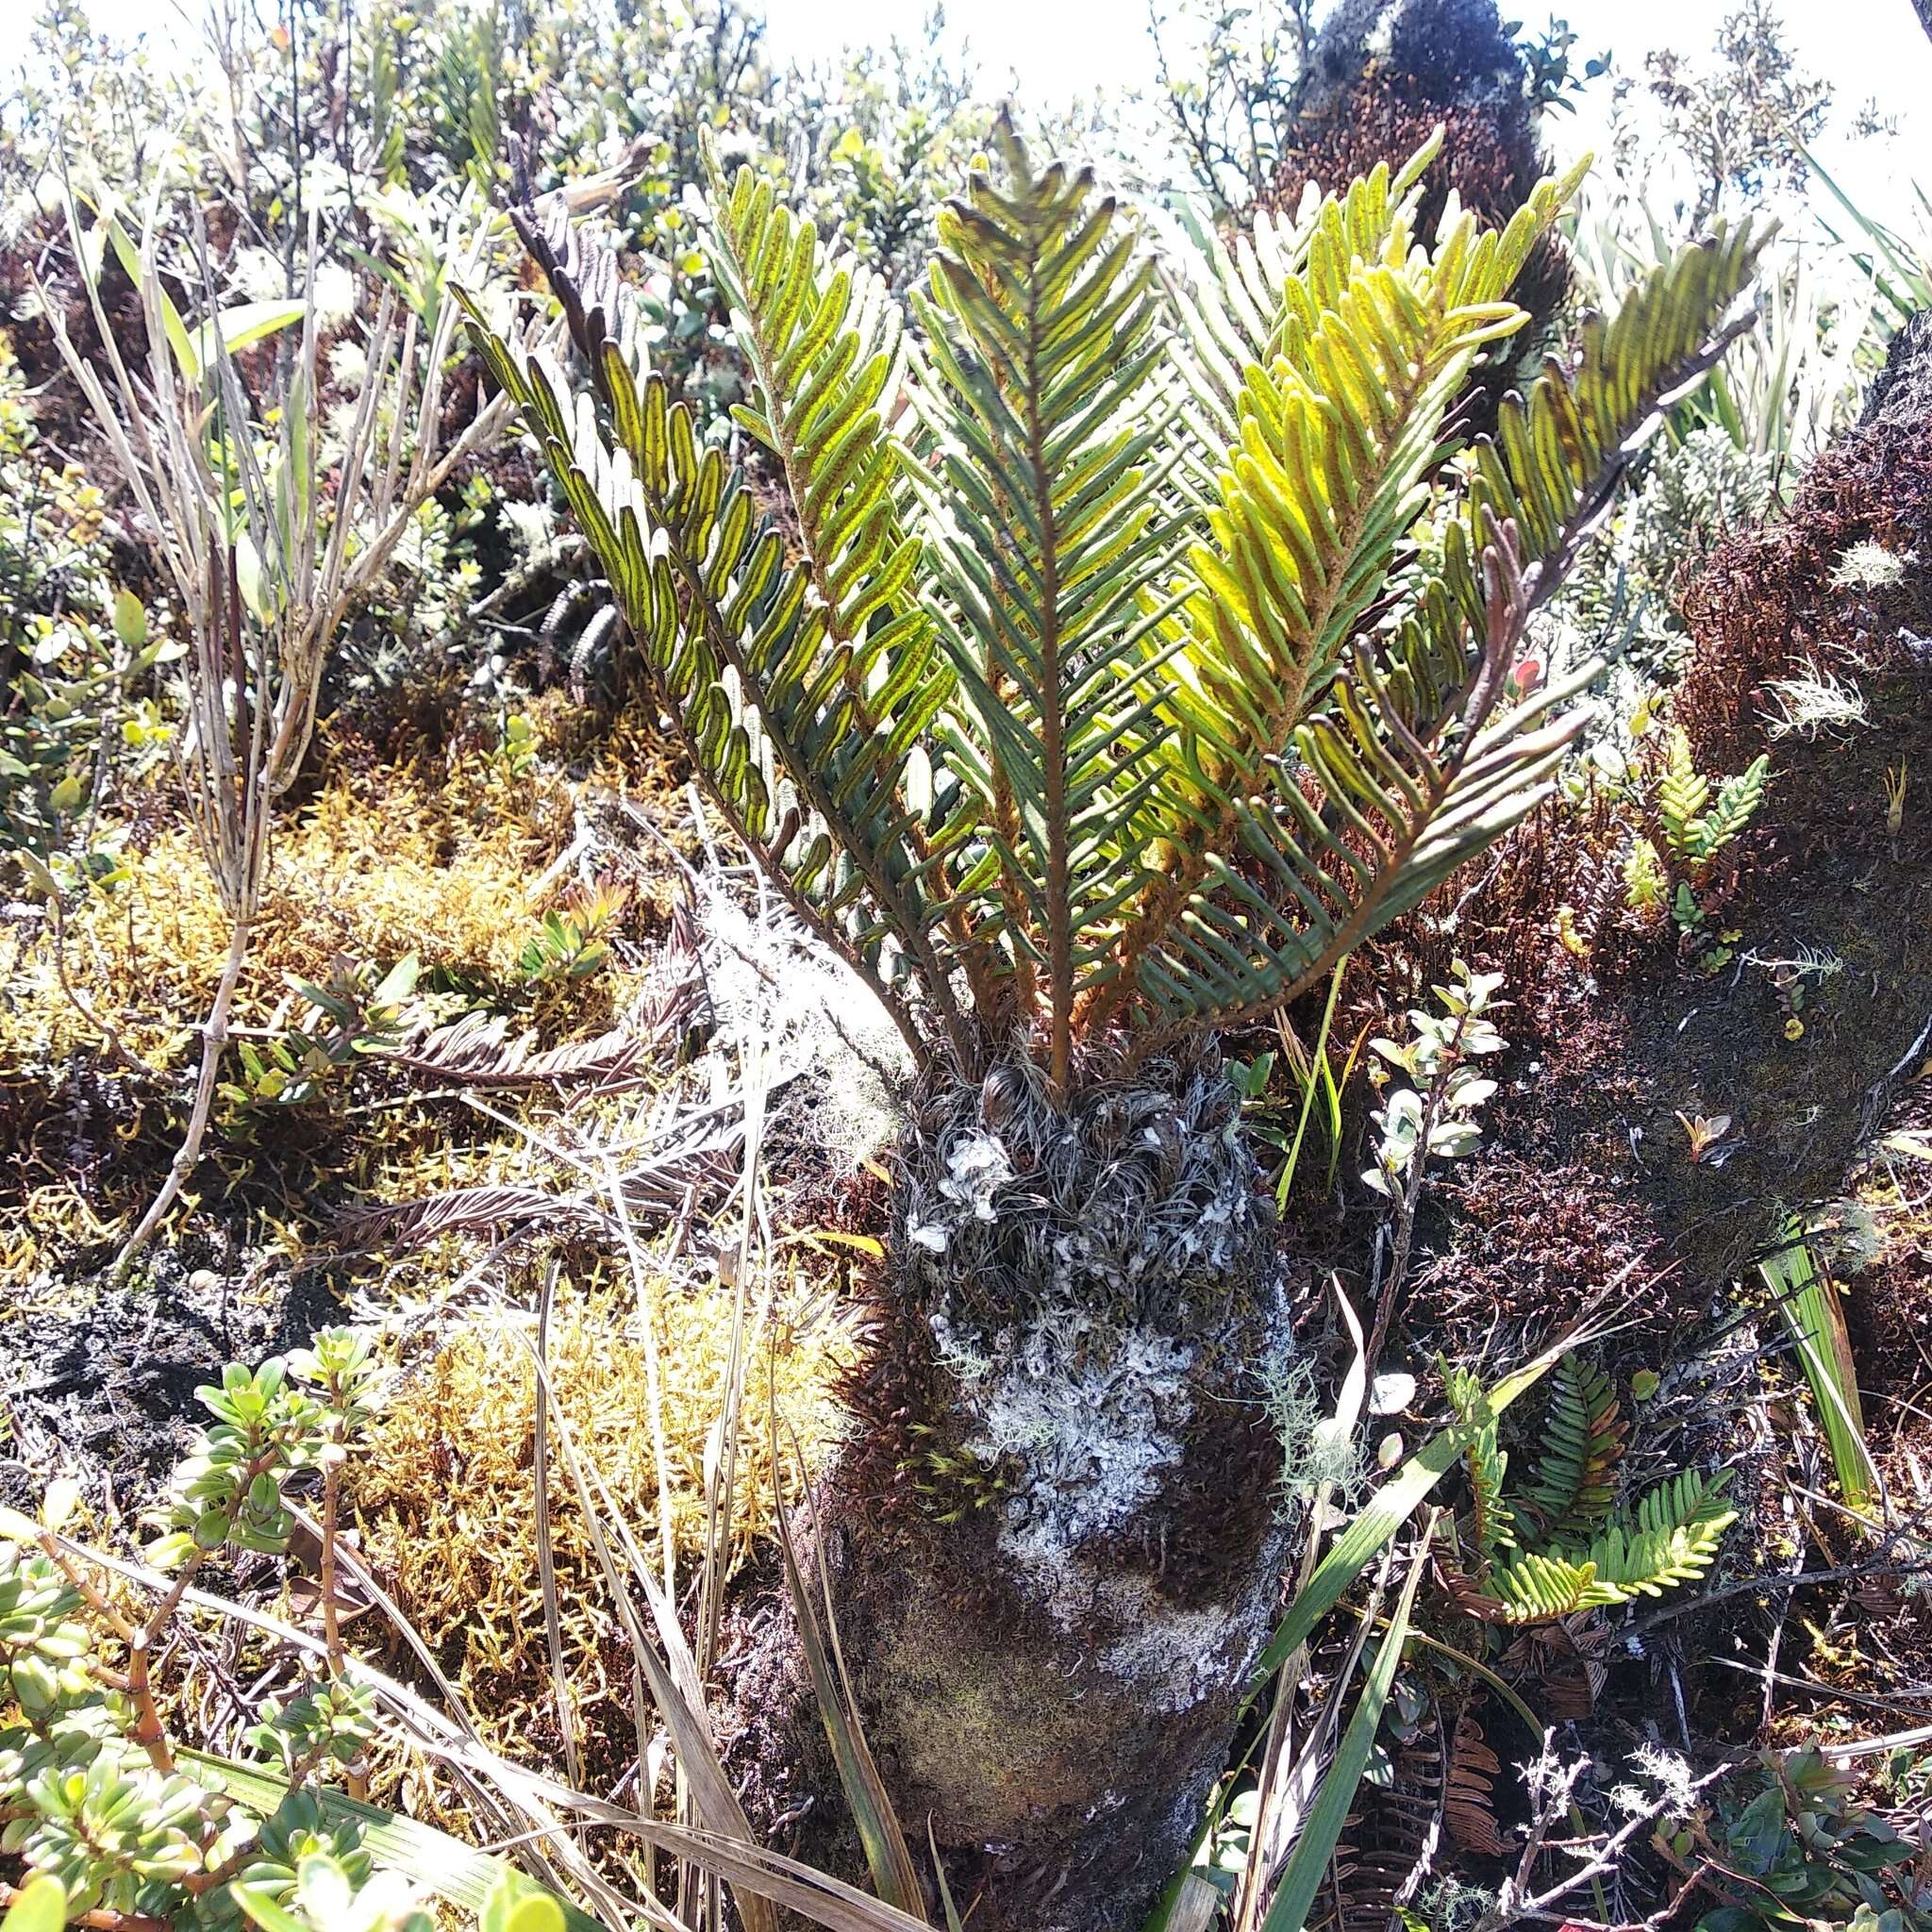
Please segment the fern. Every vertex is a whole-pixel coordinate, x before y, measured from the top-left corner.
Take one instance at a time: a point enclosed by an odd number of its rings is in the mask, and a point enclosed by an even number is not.
[[[1473,1499],[1469,1536],[1480,1558],[1472,1575],[1444,1561],[1444,1580],[1459,1607],[1477,1618],[1514,1625],[1548,1622],[1593,1607],[1618,1605],[1693,1580],[1707,1571],[1737,1512],[1724,1503],[1728,1472],[1707,1478],[1687,1471],[1645,1493],[1633,1513],[1613,1515],[1612,1475],[1626,1436],[1607,1375],[1571,1355],[1558,1365],[1544,1450],[1529,1491],[1512,1505],[1500,1495],[1507,1462],[1494,1444],[1494,1427],[1474,1404],[1480,1384],[1461,1371],[1444,1373],[1451,1407],[1476,1434],[1466,1455]],[[1520,1510],[1541,1528],[1527,1542],[1513,1532]]]
[[[1607,1374],[1572,1352],[1557,1366],[1545,1425],[1545,1441],[1524,1503],[1534,1514],[1547,1541],[1563,1544],[1591,1536],[1607,1519],[1614,1503],[1614,1473],[1624,1447],[1628,1424],[1621,1419],[1614,1390]]]
[[[612,254],[516,216],[562,310],[573,356],[525,353],[506,320],[464,296],[471,327],[536,440],[608,584],[621,628],[708,791],[792,906],[884,999],[917,1055],[972,1079],[1021,1044],[1063,1096],[1090,1042],[1130,1062],[1288,1000],[1535,806],[1581,724],[1578,677],[1515,708],[1503,695],[1525,623],[1568,568],[1662,401],[1722,354],[1759,242],[1741,232],[1683,251],[1504,410],[1495,440],[1459,453],[1453,408],[1477,361],[1524,325],[1509,286],[1574,184],[1551,180],[1499,231],[1459,212],[1427,242],[1411,225],[1431,147],[1224,247],[1215,240],[1160,278],[1131,215],[1062,163],[1039,164],[1005,123],[942,216],[915,351],[889,292],[783,209],[751,172],[712,182],[706,239],[753,381],[739,425],[770,450],[796,520],[783,534],[647,363]]]
[[[1718,854],[1743,830],[1761,804],[1768,778],[1768,758],[1760,755],[1744,773],[1723,780],[1712,804],[1710,779],[1697,772],[1687,731],[1675,725],[1670,735],[1667,763],[1657,784],[1657,813],[1671,858],[1689,874],[1691,884],[1701,883]]]
[[[1680,726],[1671,732],[1668,766],[1658,782],[1658,813],[1672,854],[1686,858],[1696,858],[1701,829],[1700,816],[1709,796],[1709,783],[1695,768],[1688,735]]]
[[[1496,1418],[1489,1410],[1480,1379],[1466,1371],[1445,1368],[1445,1386],[1452,1407],[1470,1434],[1463,1458],[1473,1495],[1472,1539],[1483,1562],[1490,1561],[1515,1543],[1513,1513],[1504,1500],[1503,1488],[1507,1467],[1507,1455],[1499,1448]]]
[[[1659,1595],[1665,1588],[1702,1576],[1714,1558],[1724,1532],[1736,1519],[1737,1512],[1723,1502],[1729,1476],[1726,1471],[1708,1480],[1689,1470],[1648,1492],[1640,1503],[1634,1526],[1615,1521],[1590,1545],[1589,1559],[1598,1573],[1601,1589],[1617,1592],[1609,1601],[1624,1601],[1635,1594]]]

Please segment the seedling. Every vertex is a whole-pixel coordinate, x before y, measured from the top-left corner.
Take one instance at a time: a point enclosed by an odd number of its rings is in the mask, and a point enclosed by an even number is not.
[[[1707,1117],[1702,1115],[1689,1116],[1680,1111],[1675,1114],[1684,1130],[1689,1143],[1690,1157],[1693,1164],[1702,1163],[1716,1146],[1730,1133],[1733,1118],[1727,1114]]]

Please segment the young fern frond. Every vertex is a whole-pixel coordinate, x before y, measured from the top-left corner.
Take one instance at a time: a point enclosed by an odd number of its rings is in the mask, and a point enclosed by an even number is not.
[[[881,693],[853,691],[853,644],[833,637],[805,568],[786,565],[780,535],[756,509],[747,481],[714,449],[700,452],[691,414],[653,373],[641,378],[626,297],[606,267],[568,238],[527,231],[525,238],[553,284],[608,419],[607,423],[549,358],[521,353],[488,326],[471,295],[462,296],[494,379],[514,398],[608,578],[617,606],[655,679],[688,755],[734,828],[805,919],[870,983],[913,1044],[921,1040],[901,987],[910,977],[965,1051],[953,989],[933,947],[942,903],[925,883],[931,861],[910,836],[938,808],[902,803],[906,767],[930,715],[915,677],[894,676]],[[854,729],[863,704],[882,729]]]
[[[1194,250],[1186,274],[1170,271],[1162,275],[1190,353],[1174,358],[1174,372],[1184,399],[1177,420],[1187,447],[1179,476],[1204,510],[1216,502],[1215,482],[1227,450],[1241,439],[1240,401],[1250,368],[1269,368],[1280,355],[1289,317],[1307,318],[1334,290],[1349,261],[1386,259],[1393,232],[1409,232],[1422,177],[1441,148],[1441,130],[1397,172],[1382,162],[1338,196],[1324,199],[1312,186],[1293,217],[1262,208],[1251,232],[1227,244],[1215,225],[1190,208],[1182,212]]]
[[[1634,1527],[1615,1521],[1588,1547],[1588,1559],[1597,1570],[1600,1589],[1617,1593],[1605,1601],[1625,1601],[1636,1594],[1659,1595],[1664,1589],[1701,1576],[1713,1561],[1724,1530],[1736,1520],[1737,1512],[1724,1502],[1729,1473],[1722,1472],[1708,1481],[1696,1471],[1686,1471],[1646,1493],[1639,1505]]]
[[[861,638],[875,612],[890,622],[871,628],[866,661],[853,667],[862,679],[879,668],[884,654],[930,634],[930,618],[918,603],[922,545],[902,511],[903,476],[888,424],[905,376],[908,349],[899,310],[883,284],[856,259],[833,267],[824,259],[815,229],[774,204],[771,183],[746,165],[727,186],[714,174],[708,257],[731,308],[734,331],[751,368],[757,407],[737,406],[732,415],[776,458],[797,515],[801,538],[830,634],[844,642]]]
[[[1502,1494],[1508,1457],[1499,1448],[1496,1420],[1489,1410],[1480,1379],[1466,1371],[1449,1369],[1444,1377],[1449,1400],[1459,1421],[1472,1429],[1463,1457],[1473,1497],[1472,1538],[1481,1560],[1492,1562],[1503,1551],[1515,1546],[1514,1517]]]
[[[1711,366],[1736,331],[1713,325],[1745,285],[1758,244],[1745,235],[1690,247],[1656,273],[1608,328],[1592,320],[1575,375],[1550,361],[1527,396],[1505,401],[1496,439],[1477,445],[1464,506],[1448,525],[1440,568],[1418,574],[1407,614],[1382,641],[1349,641],[1368,624],[1439,465],[1443,417],[1478,348],[1521,323],[1500,291],[1539,230],[1512,223],[1508,248],[1460,222],[1429,257],[1350,263],[1350,281],[1307,332],[1292,321],[1273,371],[1251,368],[1240,403],[1243,437],[1222,477],[1222,508],[1191,558],[1201,591],[1179,621],[1189,628],[1170,705],[1173,751],[1160,798],[1167,874],[1150,889],[1124,948],[1136,986],[1116,988],[1111,1005],[1139,995],[1155,1030],[1240,1023],[1307,989],[1363,939],[1435,888],[1459,863],[1535,807],[1583,715],[1556,709],[1582,691],[1597,666],[1515,709],[1499,709],[1509,663],[1530,612],[1557,584],[1669,393]]]
[[[929,542],[938,582],[937,614],[962,685],[961,725],[946,745],[956,771],[982,806],[986,858],[960,881],[1017,987],[1020,1010],[1040,1013],[1051,1082],[1063,1091],[1071,1070],[1076,1001],[1111,968],[1119,915],[1141,884],[1141,826],[1153,779],[1150,708],[1127,675],[1143,655],[1140,593],[1170,546],[1157,518],[1151,465],[1164,425],[1146,404],[1160,354],[1152,266],[1111,200],[1094,195],[1091,175],[1053,164],[1039,172],[1004,121],[994,133],[1006,185],[976,162],[965,196],[941,210],[930,297],[918,302],[935,378],[921,406],[936,442]]]
[[[1707,864],[1742,831],[1761,805],[1768,777],[1768,756],[1760,755],[1744,772],[1724,780],[1715,802],[1704,818],[1699,836],[1699,858]]]
[[[1574,1560],[1558,1553],[1523,1552],[1490,1572],[1479,1589],[1459,1590],[1457,1602],[1469,1614],[1495,1623],[1523,1624],[1552,1622],[1588,1607],[1620,1602],[1619,1596],[1602,1594],[1602,1586],[1591,1562]]]
[[[1696,768],[1688,734],[1680,726],[1671,732],[1668,766],[1657,785],[1658,813],[1671,851],[1681,858],[1693,859],[1703,857],[1700,819],[1709,796],[1709,782]]]
[[[1524,1503],[1539,1524],[1544,1542],[1565,1546],[1592,1537],[1606,1522],[1614,1504],[1614,1474],[1624,1448],[1629,1424],[1621,1418],[1614,1388],[1607,1374],[1573,1352],[1557,1365],[1544,1427],[1544,1442]]]

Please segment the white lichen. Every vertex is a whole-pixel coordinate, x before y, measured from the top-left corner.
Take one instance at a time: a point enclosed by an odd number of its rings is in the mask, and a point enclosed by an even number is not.
[[[889,1015],[853,970],[771,902],[750,910],[728,889],[708,886],[700,891],[699,913],[706,990],[715,1021],[713,1065],[721,1082],[737,1078],[739,1067],[755,1064],[773,1087],[802,1081],[809,1093],[809,1104],[793,1109],[791,1118],[808,1129],[844,1173],[890,1143],[898,1128],[897,1096],[910,1074],[909,1056]]]
[[[1813,665],[1791,677],[1770,680],[1766,688],[1776,708],[1767,712],[1767,729],[1774,740],[1794,734],[1809,741],[1824,734],[1837,734],[1868,723],[1866,697],[1859,688],[1825,668]]]
[[[1243,1679],[1264,1642],[1270,1624],[1270,1604],[1256,1592],[1184,1611],[1147,1604],[1142,1588],[1133,1601],[1134,1586],[1116,1579],[1108,1589],[1110,1608],[1130,1632],[1107,1647],[1101,1657],[1107,1670],[1144,1685],[1143,1698],[1155,1710],[1176,1715]]]
[[[1841,590],[1872,591],[1893,586],[1901,580],[1907,568],[1916,560],[1912,552],[1894,553],[1876,541],[1866,541],[1853,544],[1841,555],[1833,572],[1832,582],[1834,588]]]

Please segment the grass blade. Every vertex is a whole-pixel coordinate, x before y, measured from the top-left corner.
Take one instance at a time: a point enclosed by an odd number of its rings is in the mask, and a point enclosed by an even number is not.
[[[1426,1562],[1434,1518],[1407,1574],[1401,1597],[1368,1670],[1363,1690],[1287,1862],[1262,1924],[1262,1932],[1302,1932],[1369,1763],[1379,1724],[1393,1684],[1418,1585]]]
[[[825,1610],[824,1627],[799,1565],[782,1493],[782,1467],[774,1415],[773,1421],[772,1463],[779,1538],[788,1590],[793,1606],[799,1641],[841,1785],[880,1897],[914,1917],[925,1916],[924,1892],[902,1827],[864,1737],[839,1646],[821,1539],[814,1539],[818,1591]]]
[[[1782,1245],[1759,1264],[1760,1273],[1775,1298],[1796,1345],[1817,1407],[1845,1504],[1853,1511],[1865,1515],[1873,1504],[1877,1479],[1867,1442],[1854,1359],[1840,1294],[1835,1285],[1818,1270],[1797,1217],[1787,1219]]]

